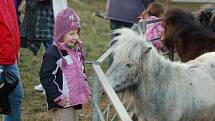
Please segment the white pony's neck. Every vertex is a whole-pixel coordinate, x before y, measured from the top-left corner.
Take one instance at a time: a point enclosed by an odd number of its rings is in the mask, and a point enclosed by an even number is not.
[[[139,92],[144,92],[145,95],[143,97],[147,99],[157,98],[156,94],[163,90],[165,90],[164,88],[168,87],[161,87],[162,83],[168,84],[171,79],[177,71],[178,70],[185,70],[186,66],[187,68],[186,64],[183,64],[179,62],[172,62],[159,54],[155,48],[152,48],[148,54],[146,56],[143,63],[143,69],[144,81],[142,81],[140,85],[138,90],[143,90]],[[178,69],[180,68],[185,68],[183,69]],[[140,93],[139,95],[141,95]]]
[[[148,56],[143,60],[146,61],[142,63],[144,63],[144,67],[143,68],[145,69],[144,72],[148,72],[151,75],[155,74],[155,75],[165,70],[171,70],[171,69],[173,65],[171,64],[173,63],[169,61],[171,60],[169,60],[158,54],[158,53],[155,48],[151,48],[153,49],[151,50],[150,51],[146,56]]]

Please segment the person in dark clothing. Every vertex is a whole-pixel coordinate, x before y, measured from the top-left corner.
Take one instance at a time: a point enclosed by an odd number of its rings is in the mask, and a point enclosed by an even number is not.
[[[128,27],[129,28],[135,23],[137,18],[141,12],[142,11],[146,9],[150,3],[156,1],[154,0],[108,0],[106,6],[106,17],[109,21],[110,19],[110,25],[111,31],[124,27]],[[109,66],[110,66],[113,60],[113,57],[111,56],[109,56]],[[112,46],[115,42],[116,41],[111,41],[110,46]],[[114,36],[115,35],[111,35],[111,40]]]
[[[141,12],[142,11],[146,8],[147,8],[149,4],[155,1],[156,0],[116,0],[108,0],[106,6],[106,18],[110,20],[110,24],[111,30],[117,29],[123,27],[131,27],[136,21],[136,19]]]
[[[26,0],[26,7],[24,20],[20,26],[21,46],[21,47],[25,48],[29,48],[33,53],[33,55],[37,55],[41,45],[43,43],[45,50],[45,51],[51,46],[53,42],[54,28],[54,14],[53,9],[52,0],[40,0],[42,1],[36,0]],[[37,85],[33,88],[37,91],[42,91],[44,90],[41,84]]]
[[[35,55],[37,55],[38,52],[42,42],[46,51],[52,44],[53,40],[54,22],[54,16],[52,4],[52,0],[46,0],[42,1],[34,0],[26,0],[26,9],[25,16],[21,25],[20,26],[21,46],[21,47],[25,48],[29,48],[33,53]]]

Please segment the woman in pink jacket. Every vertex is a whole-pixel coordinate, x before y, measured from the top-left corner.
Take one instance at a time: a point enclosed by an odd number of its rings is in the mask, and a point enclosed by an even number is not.
[[[18,78],[20,78],[19,71],[17,64],[18,57],[19,53],[20,41],[20,37],[18,28],[18,24],[16,14],[15,8],[13,0],[0,0],[0,48],[0,69],[3,70],[7,70],[12,72],[15,73]],[[10,94],[9,97],[11,110],[11,114],[9,115],[5,115],[3,121],[21,121],[21,104],[23,96],[23,90],[21,84],[20,82]],[[4,81],[4,74],[0,72],[0,81]]]

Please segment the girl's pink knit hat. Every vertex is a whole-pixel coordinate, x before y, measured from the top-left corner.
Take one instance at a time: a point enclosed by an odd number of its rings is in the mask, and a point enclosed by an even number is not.
[[[80,28],[80,21],[79,17],[74,10],[70,8],[67,8],[63,10],[59,13],[58,14],[55,21],[55,25],[54,38],[54,43],[56,44],[60,41],[64,34],[65,34],[69,31],[71,30],[78,29],[80,30],[81,26]]]

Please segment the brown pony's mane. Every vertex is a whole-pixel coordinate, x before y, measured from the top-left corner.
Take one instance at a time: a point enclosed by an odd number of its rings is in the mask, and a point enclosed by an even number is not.
[[[164,39],[164,44],[167,48],[171,50],[171,49],[175,48],[182,62],[186,62],[190,60],[192,60],[204,53],[208,52],[215,51],[215,33],[211,30],[205,27],[197,22],[191,12],[178,8],[170,8],[164,15],[164,26],[165,30],[164,35],[163,41]]]

